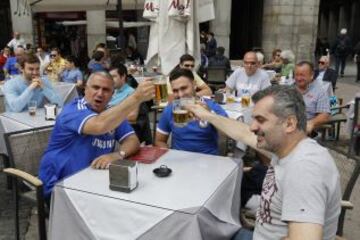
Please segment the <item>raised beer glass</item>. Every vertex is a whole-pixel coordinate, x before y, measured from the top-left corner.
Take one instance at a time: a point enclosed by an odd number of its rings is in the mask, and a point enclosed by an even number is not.
[[[189,111],[185,109],[185,106],[188,104],[194,103],[196,99],[192,98],[183,98],[181,99],[177,99],[173,100],[172,104],[173,114],[173,122],[175,126],[180,127],[185,127],[191,119],[190,114],[189,116]]]
[[[162,103],[166,103],[168,100],[168,95],[166,78],[163,76],[159,76],[154,79],[155,91],[155,99],[156,105],[160,105]]]

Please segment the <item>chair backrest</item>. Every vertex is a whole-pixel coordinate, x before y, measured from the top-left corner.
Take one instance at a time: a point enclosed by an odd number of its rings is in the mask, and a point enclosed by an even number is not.
[[[37,176],[40,162],[42,155],[46,148],[48,144],[49,137],[52,131],[52,127],[40,127],[42,128],[29,129],[13,132],[8,133],[4,134],[6,146],[7,147],[10,166],[11,167],[21,170],[33,175]]]
[[[226,68],[224,67],[208,67],[207,72],[208,72],[207,81],[208,83],[219,84],[224,84],[226,80],[227,72]]]

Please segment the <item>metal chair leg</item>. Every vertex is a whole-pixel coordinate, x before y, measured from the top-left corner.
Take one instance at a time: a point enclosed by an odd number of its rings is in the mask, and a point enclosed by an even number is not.
[[[13,194],[14,204],[15,212],[14,210],[15,216],[14,215],[15,222],[15,239],[20,240],[19,220],[19,206],[18,189],[18,183],[17,178],[11,177],[12,181]]]

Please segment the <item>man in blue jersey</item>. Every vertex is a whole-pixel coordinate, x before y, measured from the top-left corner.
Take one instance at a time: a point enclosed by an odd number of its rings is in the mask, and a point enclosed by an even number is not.
[[[219,154],[217,141],[218,137],[217,131],[211,124],[201,124],[199,121],[195,120],[190,121],[185,127],[178,127],[173,124],[172,104],[169,104],[164,110],[158,124],[155,145],[168,148],[167,142],[171,132],[172,136],[171,148],[174,149],[218,155]],[[182,98],[195,97],[194,75],[189,69],[175,69],[170,74],[169,78],[174,98],[178,99]],[[208,109],[222,116],[227,116],[226,112],[218,105],[212,101],[207,99],[203,99],[203,104],[207,106]]]
[[[39,177],[43,181],[45,198],[49,199],[52,190],[55,184],[63,178],[89,166],[98,169],[105,169],[112,161],[125,158],[130,155],[135,153],[139,147],[139,141],[126,119],[127,115],[144,101],[150,100],[154,94],[154,85],[149,81],[145,81],[141,83],[135,92],[120,104],[108,109],[107,106],[112,96],[114,88],[114,82],[111,76],[105,72],[95,72],[89,78],[85,90],[85,96],[80,99],[76,99],[71,103],[65,106],[58,117],[47,148],[42,159],[39,172]],[[114,152],[115,141],[120,142],[120,150]]]

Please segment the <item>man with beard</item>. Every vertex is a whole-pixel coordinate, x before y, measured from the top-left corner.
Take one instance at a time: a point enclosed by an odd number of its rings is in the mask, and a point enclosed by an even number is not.
[[[40,77],[40,61],[35,55],[31,54],[25,54],[19,61],[20,70],[23,74],[17,76],[13,79],[6,82],[3,89],[5,97],[6,111],[15,112],[19,112],[27,110],[27,104],[31,101],[36,101],[38,107],[42,107],[44,103],[49,102],[57,104],[62,107],[62,101],[60,97],[56,94],[49,80],[45,77]]]
[[[188,109],[194,113],[196,117],[209,122],[230,137],[236,140],[241,141],[264,153],[267,151],[272,153],[272,161],[265,178],[262,189],[260,206],[257,215],[253,239],[334,239],[336,234],[338,218],[340,211],[341,192],[340,187],[339,174],[334,161],[328,151],[306,135],[306,123],[305,104],[302,96],[294,87],[278,85],[261,90],[252,97],[255,104],[253,112],[253,121],[249,127],[243,123],[216,115],[197,105],[188,106]],[[251,235],[242,228],[233,239],[251,239]]]

